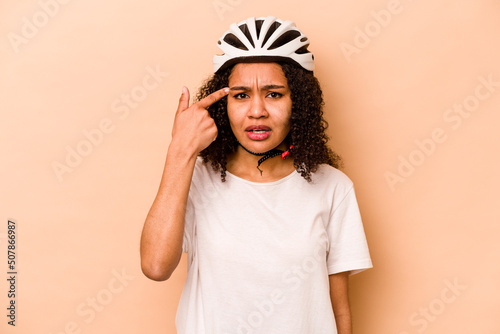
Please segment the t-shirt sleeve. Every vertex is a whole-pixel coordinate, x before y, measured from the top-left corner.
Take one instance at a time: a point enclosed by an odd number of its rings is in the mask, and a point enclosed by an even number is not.
[[[334,202],[334,207],[328,224],[327,231],[329,238],[329,248],[327,258],[327,266],[329,275],[342,272],[349,271],[351,275],[373,267],[372,264],[362,222],[354,190],[352,186],[336,206]]]

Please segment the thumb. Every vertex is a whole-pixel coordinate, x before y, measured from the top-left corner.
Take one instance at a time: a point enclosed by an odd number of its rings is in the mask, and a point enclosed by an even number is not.
[[[177,113],[179,113],[185,110],[189,107],[189,101],[190,95],[189,90],[187,87],[183,86],[182,91],[182,93],[179,99],[178,110],[177,108]]]

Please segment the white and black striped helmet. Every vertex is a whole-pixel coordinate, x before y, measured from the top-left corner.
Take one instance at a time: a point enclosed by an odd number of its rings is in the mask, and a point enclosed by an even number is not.
[[[213,69],[215,73],[237,63],[244,62],[264,62],[283,61],[295,64],[309,71],[314,71],[314,55],[306,49],[309,45],[309,40],[295,25],[292,21],[283,21],[271,16],[258,18],[252,17],[237,24],[233,23],[230,28],[222,37],[218,42],[218,47],[225,53],[221,55],[214,55],[213,60]]]

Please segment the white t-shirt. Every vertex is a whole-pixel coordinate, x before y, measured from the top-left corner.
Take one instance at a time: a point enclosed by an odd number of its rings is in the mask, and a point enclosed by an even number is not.
[[[188,253],[188,274],[177,311],[176,324],[178,334],[310,334],[337,333],[330,297],[328,275],[350,270],[351,274],[373,267],[371,261],[352,183],[346,175],[331,166],[323,165],[312,176],[313,183],[309,183],[296,171],[277,181],[268,183],[255,183],[227,173],[226,182],[221,182],[220,175],[198,157],[194,171],[186,211],[183,251]]]

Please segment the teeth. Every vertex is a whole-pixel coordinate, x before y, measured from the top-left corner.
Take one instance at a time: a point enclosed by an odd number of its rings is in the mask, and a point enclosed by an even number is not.
[[[261,133],[266,132],[266,130],[262,130],[254,129],[256,130],[252,130],[252,132],[257,133]]]

